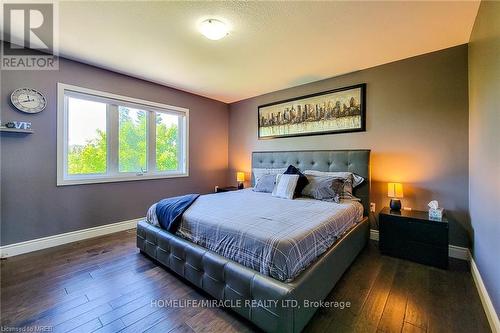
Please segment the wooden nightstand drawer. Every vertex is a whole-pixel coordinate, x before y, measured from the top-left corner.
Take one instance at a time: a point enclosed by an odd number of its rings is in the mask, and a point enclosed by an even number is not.
[[[446,268],[448,264],[448,248],[444,246],[436,246],[426,243],[419,242],[413,241],[408,241],[405,248],[404,258],[424,264],[435,266],[443,268]]]
[[[407,238],[414,241],[432,244],[439,246],[447,246],[448,242],[447,236],[448,232],[448,228],[447,225],[438,225],[430,223],[422,223],[417,220],[409,219],[402,223],[400,217],[388,216],[384,216],[384,225],[381,224],[380,229],[384,229],[383,233],[390,233],[395,234],[395,237],[399,237],[400,235],[405,234]]]
[[[424,223],[412,220],[408,220],[407,225],[408,239],[413,241],[431,244],[438,246],[448,246],[448,228],[446,224],[446,226],[429,223]]]
[[[443,268],[447,267],[448,257],[448,224],[446,220],[439,222],[428,220],[426,213],[417,211],[392,212],[388,209],[383,209],[379,216],[379,245],[381,253]]]

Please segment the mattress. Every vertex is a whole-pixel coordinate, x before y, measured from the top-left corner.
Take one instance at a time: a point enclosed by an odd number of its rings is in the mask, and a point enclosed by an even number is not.
[[[177,235],[263,274],[285,282],[290,282],[296,277],[330,247],[347,231],[363,218],[363,206],[357,201],[345,200],[340,203],[327,202],[306,198],[290,200],[273,197],[268,193],[255,192],[250,189],[204,195],[200,196],[184,213]],[[146,222],[158,226],[155,211],[157,206],[153,205],[148,211]]]

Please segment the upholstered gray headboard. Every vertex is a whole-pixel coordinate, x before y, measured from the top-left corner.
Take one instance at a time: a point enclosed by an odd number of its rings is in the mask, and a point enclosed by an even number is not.
[[[370,192],[370,150],[319,150],[315,151],[278,151],[252,152],[252,168],[284,168],[293,165],[301,170],[336,171],[347,171],[355,173],[365,178],[364,182],[354,189],[354,195],[361,199],[364,208],[365,216],[369,211],[370,200],[369,196]],[[252,174],[252,185],[254,185],[253,172]]]

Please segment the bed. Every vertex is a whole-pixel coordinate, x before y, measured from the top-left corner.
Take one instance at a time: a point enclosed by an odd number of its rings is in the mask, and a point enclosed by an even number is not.
[[[145,221],[140,221],[137,230],[137,245],[140,250],[217,299],[230,301],[236,305],[232,309],[264,330],[270,332],[300,332],[315,312],[316,307],[292,306],[304,304],[304,300],[319,301],[324,299],[367,242],[369,230],[367,218],[362,215],[368,213],[370,181],[369,166],[370,150],[334,150],[330,151],[259,152],[252,153],[252,168],[282,168],[291,164],[303,170],[334,171],[350,171],[362,176],[367,180],[355,189],[354,195],[360,199],[360,203],[345,201],[341,205],[309,199],[284,200],[270,197],[269,193],[256,193],[249,189],[238,191],[202,196],[185,212],[178,234],[171,234]],[[282,223],[289,223],[285,233],[272,227],[272,223],[265,223],[270,216]],[[230,244],[238,244],[246,240],[250,240],[249,250],[243,254],[231,248]],[[221,201],[234,208],[230,216]],[[225,239],[232,237],[237,240],[224,244]],[[260,246],[273,240],[273,246]],[[301,242],[309,243],[309,247],[300,247]],[[241,236],[251,231],[252,238]],[[246,202],[245,206],[238,206],[238,202]],[[278,214],[275,205],[281,206]],[[312,249],[309,253],[303,249]],[[312,241],[316,246],[310,247]]]

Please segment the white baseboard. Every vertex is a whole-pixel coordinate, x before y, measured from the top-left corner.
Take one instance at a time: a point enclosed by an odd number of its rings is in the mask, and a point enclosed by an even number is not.
[[[468,248],[461,247],[453,245],[449,245],[449,252],[448,250],[449,257],[459,259],[465,260],[469,260],[470,258],[470,253]],[[372,240],[379,241],[379,230],[374,229],[370,229],[370,239]]]
[[[3,246],[0,247],[0,257],[4,258],[18,255],[52,247],[69,243],[95,237],[126,230],[136,228],[138,221],[143,218],[139,218],[101,226],[55,235],[22,242]]]
[[[500,333],[500,323],[499,319],[487,290],[485,286],[477,266],[474,260],[471,255],[470,259],[471,273],[477,289],[485,312],[492,331],[494,333]]]
[[[449,245],[449,257],[464,260],[469,261],[470,259],[470,252],[468,248],[456,246],[454,245]]]
[[[379,231],[375,229],[370,229],[370,239],[372,240],[379,241]]]
[[[500,325],[499,318],[496,312],[490,297],[484,284],[479,271],[472,256],[471,255],[469,249],[467,248],[451,245],[449,245],[449,257],[459,259],[465,260],[470,262],[471,272],[474,281],[483,306],[485,312],[489,323],[493,333],[500,333]],[[379,240],[379,231],[375,229],[370,229],[370,239],[377,241]]]

